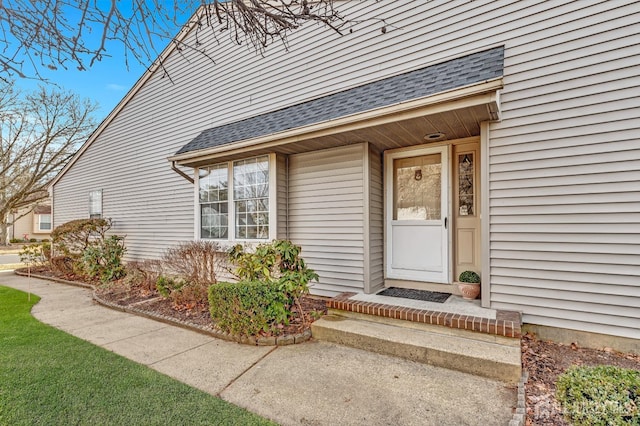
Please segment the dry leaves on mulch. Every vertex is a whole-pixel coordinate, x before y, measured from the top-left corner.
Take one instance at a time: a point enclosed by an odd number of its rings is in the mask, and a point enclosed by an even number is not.
[[[555,398],[555,383],[559,375],[572,365],[594,366],[599,365],[609,365],[640,370],[640,355],[620,353],[608,348],[601,350],[582,348],[574,343],[568,345],[539,340],[527,333],[522,339],[522,356],[523,368],[528,371],[529,377],[526,387],[527,407],[527,425],[542,425],[547,426],[568,425],[562,415],[560,407]]]

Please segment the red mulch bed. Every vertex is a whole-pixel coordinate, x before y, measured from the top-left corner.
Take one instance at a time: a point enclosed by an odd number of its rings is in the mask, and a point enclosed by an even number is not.
[[[173,304],[171,300],[163,298],[155,291],[141,291],[134,289],[126,289],[125,286],[111,285],[97,287],[97,293],[101,299],[124,307],[133,305],[137,309],[150,313],[173,318],[200,326],[208,326],[212,324],[208,305],[204,304],[181,306]],[[307,313],[308,320],[307,324],[303,324],[301,317],[297,312],[297,308],[293,307],[294,317],[288,325],[282,325],[280,335],[292,335],[302,333],[316,318],[327,313],[326,303],[327,299],[315,296],[307,295],[301,298],[302,309]],[[317,314],[308,315],[313,312]]]
[[[569,425],[563,418],[558,402],[555,398],[555,383],[559,375],[573,365],[588,366],[609,365],[640,370],[640,355],[620,353],[608,348],[601,350],[582,348],[574,344],[567,345],[539,340],[528,334],[522,338],[522,354],[523,368],[528,371],[529,377],[526,387],[527,411],[527,425]]]

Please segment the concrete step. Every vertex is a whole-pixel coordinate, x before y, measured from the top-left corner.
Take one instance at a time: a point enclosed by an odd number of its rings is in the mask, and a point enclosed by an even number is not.
[[[378,318],[373,321],[361,317],[347,316],[331,313],[312,324],[312,334],[315,339],[336,343],[369,351],[389,355],[511,383],[517,383],[521,376],[521,355],[519,339],[509,339],[499,336],[489,336],[464,330],[448,329],[440,327],[418,326],[414,324],[406,325],[401,321],[395,320],[382,321]]]

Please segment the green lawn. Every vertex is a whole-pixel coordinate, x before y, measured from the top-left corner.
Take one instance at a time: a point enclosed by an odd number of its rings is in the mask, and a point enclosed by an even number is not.
[[[203,424],[226,425],[262,425],[271,423],[238,407],[181,383],[153,370],[37,321],[30,315],[30,309],[39,299],[33,295],[28,303],[26,293],[0,286],[0,425],[170,425]]]

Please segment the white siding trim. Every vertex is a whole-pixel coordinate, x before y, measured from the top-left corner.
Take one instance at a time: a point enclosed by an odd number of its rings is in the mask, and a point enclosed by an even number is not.
[[[362,148],[363,166],[362,170],[363,196],[363,205],[362,218],[364,226],[363,232],[364,252],[364,258],[363,262],[364,272],[364,293],[371,293],[371,267],[370,263],[371,259],[370,232],[370,168],[369,147],[368,143],[363,143]]]
[[[480,147],[480,204],[481,248],[480,252],[481,260],[481,297],[481,305],[486,308],[491,307],[491,293],[492,277],[490,265],[491,254],[490,249],[490,244],[489,195],[490,191],[489,164],[489,143],[490,139],[489,132],[489,123],[481,122]]]
[[[278,172],[276,153],[270,153],[269,156],[269,219],[269,240],[277,239],[278,235],[278,190],[277,186],[278,182],[277,176]]]

